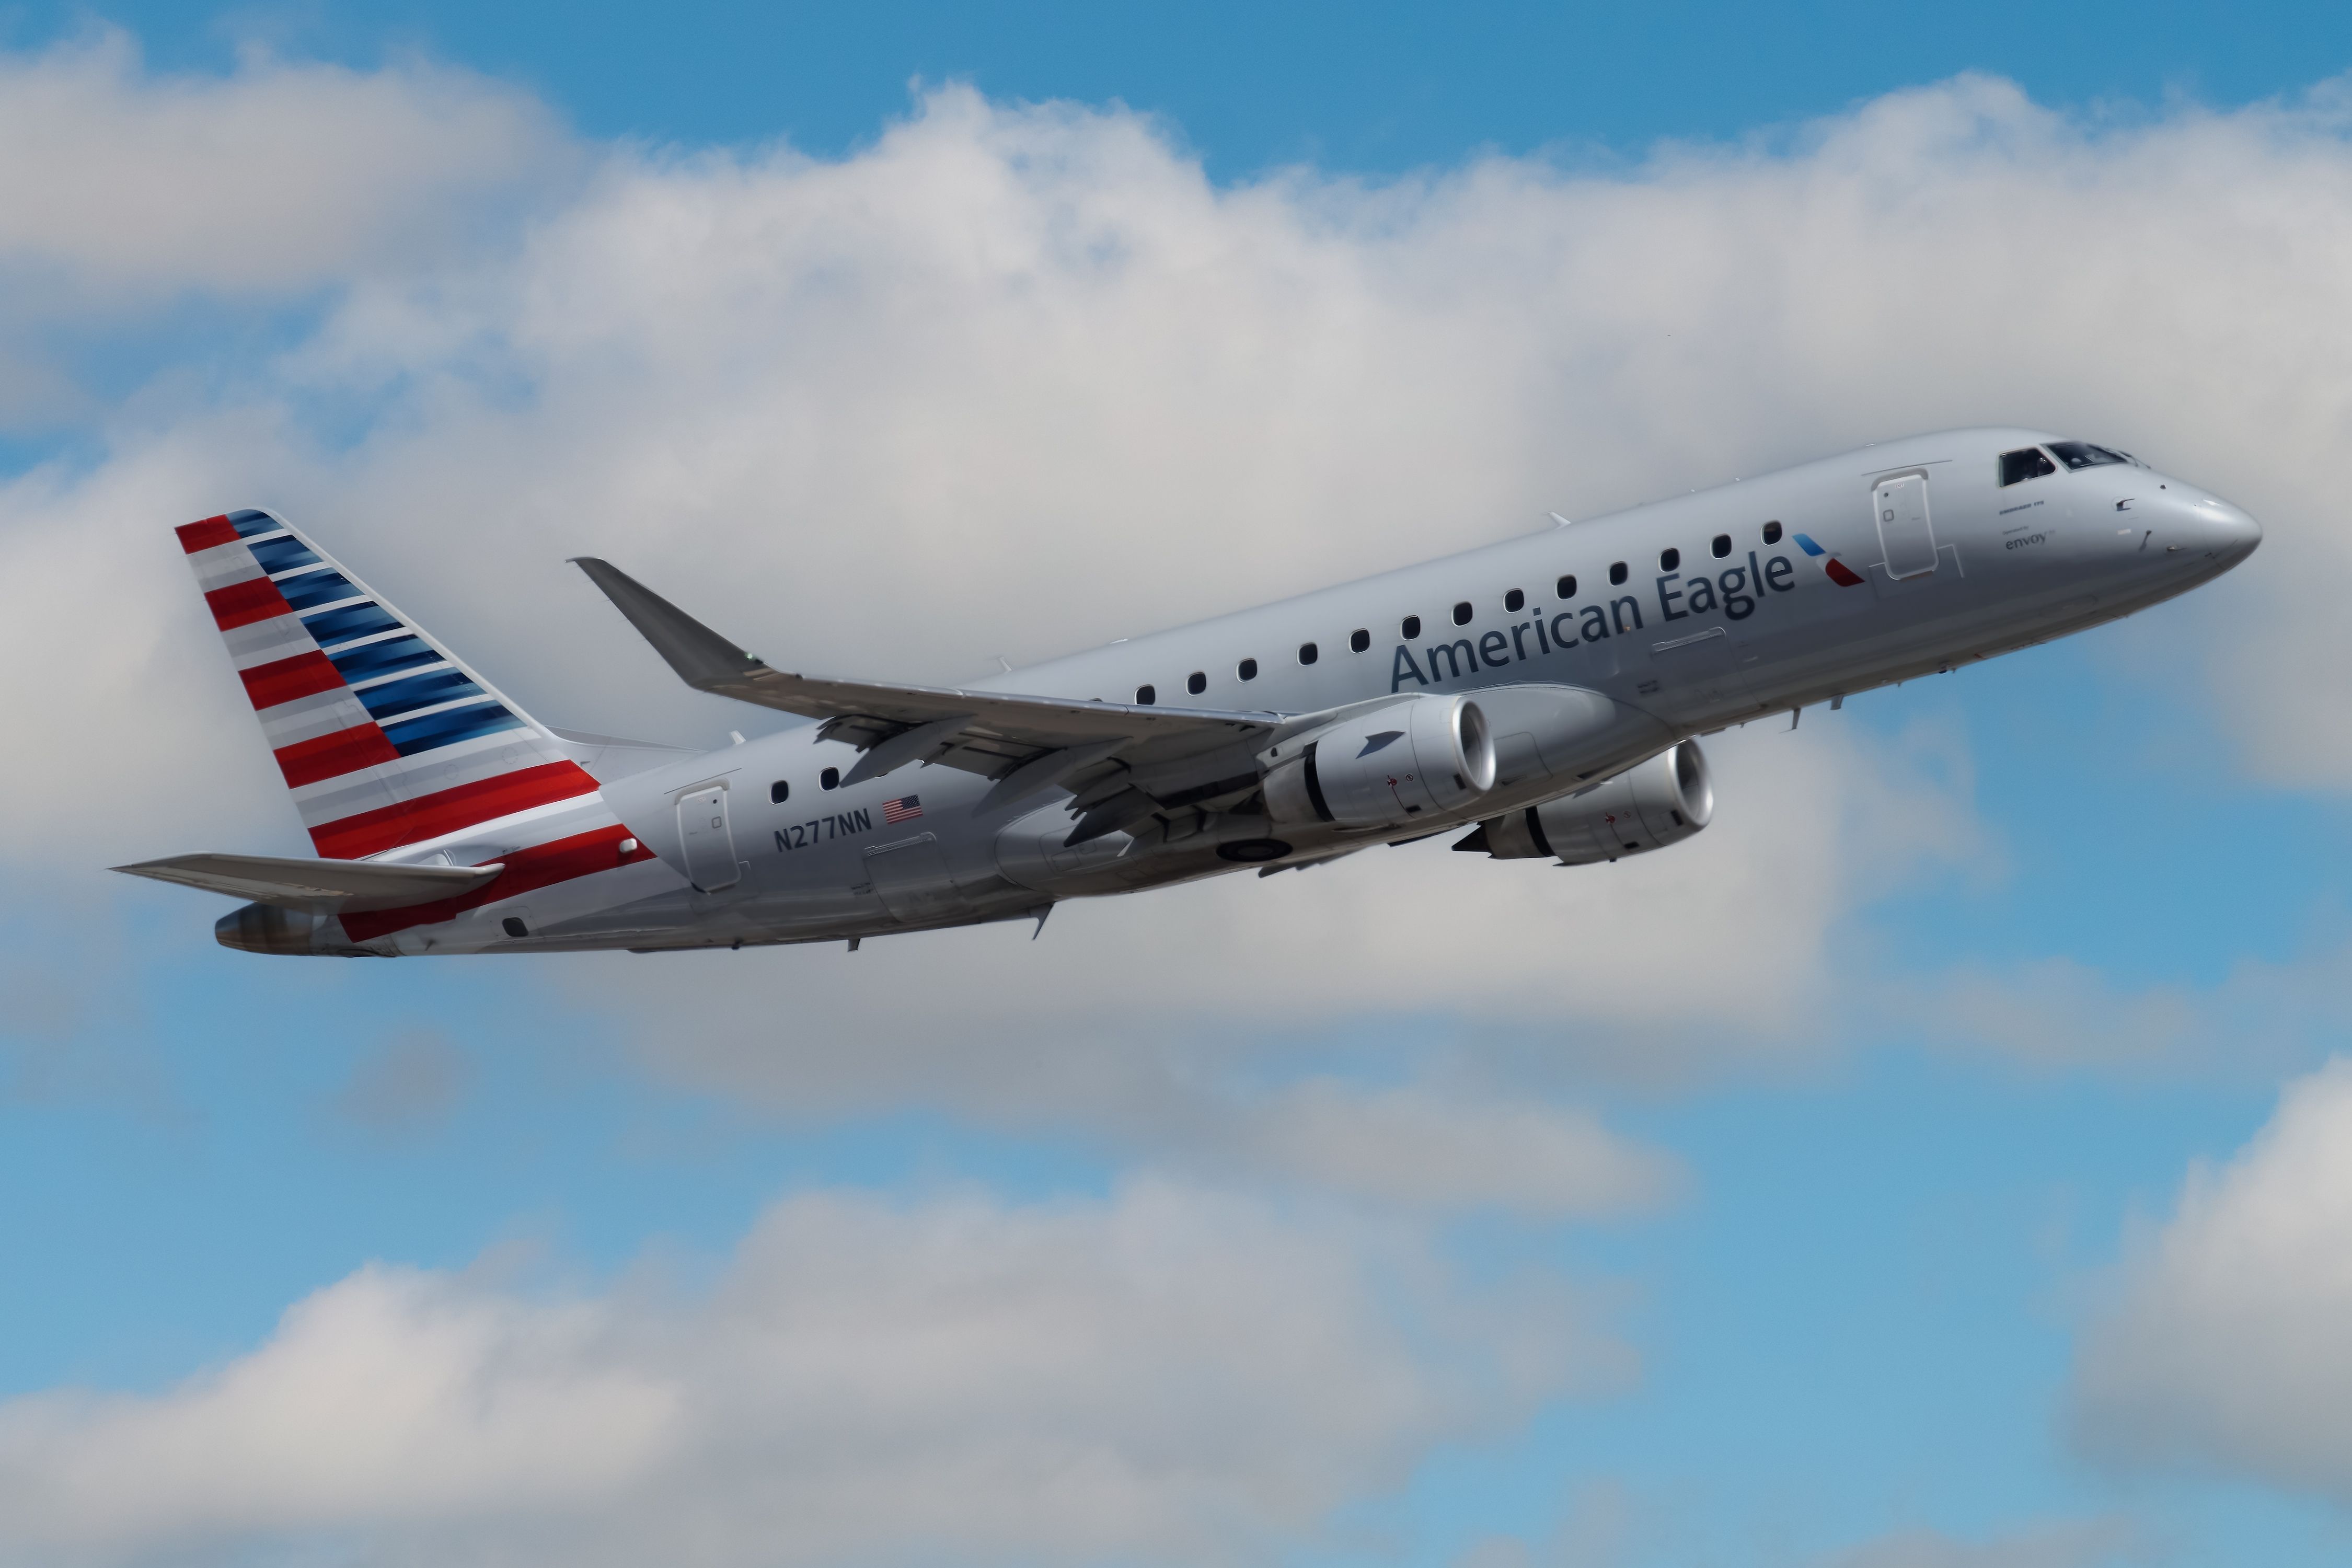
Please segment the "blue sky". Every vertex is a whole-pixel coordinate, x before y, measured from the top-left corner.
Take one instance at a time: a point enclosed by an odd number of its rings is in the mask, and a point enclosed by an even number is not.
[[[789,140],[810,152],[837,153],[872,138],[881,119],[902,109],[908,80],[970,79],[994,96],[1120,102],[1168,118],[1221,175],[1299,160],[1375,174],[1449,163],[1486,146],[1515,153],[1557,145],[1637,154],[1658,138],[1735,139],[1790,125],[1891,89],[1976,69],[2011,78],[2042,101],[2143,116],[2177,96],[2229,107],[2305,88],[2352,58],[2352,21],[2333,6],[2252,6],[2221,19],[2205,6],[2168,4],[2116,10],[1998,4],[1964,7],[1803,5],[1759,8],[1680,4],[1643,6],[1194,5],[684,5],[652,22],[640,7],[593,3],[564,8],[383,5],[116,7],[97,13],[136,29],[159,66],[218,68],[246,39],[362,65],[417,48],[531,85],[590,133],[687,142]],[[34,46],[83,25],[83,7],[16,6],[12,41]]]
[[[2316,1259],[2352,1241],[2352,1173],[2326,1162],[2342,1017],[2349,689],[2330,617],[2352,541],[2327,507],[2347,404],[2333,358],[2352,236],[2351,18],[2315,9],[1429,8],[500,8],[12,9],[0,83],[19,219],[0,219],[0,560],[28,767],[0,894],[0,1514],[25,1510],[0,1561],[473,1561],[675,1545],[688,1519],[709,1563],[956,1558],[1897,1567],[2341,1562],[2352,1430],[2294,1395],[2352,1387],[2352,1368],[2292,1331],[2348,1304]],[[2249,506],[2272,538],[2231,582],[2114,628],[1717,741],[1723,823],[1651,864],[1529,878],[1410,849],[1306,877],[1060,913],[1034,947],[967,932],[862,952],[374,965],[269,963],[213,946],[209,902],[100,870],[172,849],[299,850],[163,530],[227,504],[283,504],[550,722],[709,743],[773,718],[683,694],[570,592],[567,553],[657,563],[665,591],[857,673],[936,677],[1053,652],[1917,426],[1999,417],[2121,441]],[[873,1428],[824,1381],[759,1383],[769,1331],[827,1366],[862,1364],[844,1318],[951,1332],[978,1278],[1024,1310],[961,1352],[976,1393]],[[1008,1433],[1126,1468],[1115,1521],[1044,1498],[1001,1521],[957,1477],[1022,1471]],[[571,1452],[548,1434],[611,1431],[631,1378],[679,1401],[646,1451]],[[807,1456],[857,1453],[880,1497],[940,1499],[928,1537]],[[415,1435],[381,1456],[288,1393],[339,1389],[352,1428]],[[126,609],[98,644],[67,605],[100,579]],[[1468,1197],[1426,1164],[1500,1148]],[[415,1415],[385,1391],[447,1376],[449,1410]],[[186,1474],[124,1503],[126,1453]],[[1169,1385],[1095,1411],[1088,1393],[1159,1367]],[[438,1451],[475,1454],[484,1492],[433,1478]],[[1393,900],[1425,944],[1352,920]],[[55,762],[103,758],[90,801]]]

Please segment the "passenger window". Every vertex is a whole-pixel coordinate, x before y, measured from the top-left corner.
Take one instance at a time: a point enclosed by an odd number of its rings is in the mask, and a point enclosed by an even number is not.
[[[1300,645],[1297,656],[1300,665],[1311,665],[1317,662],[1318,656],[1318,647],[1313,641]]]
[[[2000,485],[2003,487],[2055,472],[2056,465],[2039,447],[2030,447],[2002,454],[2000,459]]]
[[[1622,585],[1628,580],[1629,569],[1625,563],[1620,562],[1612,564],[1609,570],[1609,581],[1613,585]]]
[[[528,936],[528,929],[526,923],[522,919],[515,917],[505,917],[501,922],[501,928],[509,938],[520,939]]]
[[[1156,692],[1154,685],[1145,684],[1137,689],[1135,701],[1137,705],[1148,706],[1156,704]]]
[[[1515,588],[1507,592],[1504,601],[1507,612],[1517,613],[1523,609],[1525,603],[1525,595],[1522,591]]]
[[[1239,679],[1244,682],[1255,679],[1258,672],[1258,662],[1254,658],[1244,658],[1239,664],[1237,671]]]
[[[772,783],[771,793],[772,804],[782,804],[789,798],[790,789],[789,781],[779,780]]]
[[[1776,544],[1781,540],[1783,531],[1781,523],[1778,520],[1765,523],[1762,532],[1763,542],[1768,545]]]
[[[1576,594],[1578,585],[1577,579],[1574,574],[1566,574],[1559,577],[1556,584],[1556,594],[1559,598],[1564,600],[1572,598]]]
[[[1204,672],[1194,671],[1187,679],[1187,691],[1193,695],[1200,695],[1205,690],[1206,678]]]
[[[1470,624],[1473,614],[1472,605],[1468,602],[1460,602],[1454,606],[1453,615],[1454,623],[1458,626]]]
[[[820,778],[821,788],[828,792],[838,787],[840,778],[839,769],[833,767],[827,767],[822,771]]]
[[[1367,651],[1370,642],[1370,636],[1368,630],[1360,628],[1351,633],[1349,642],[1351,652],[1361,653]]]
[[[1712,540],[1711,550],[1713,556],[1719,559],[1727,557],[1730,554],[1732,548],[1732,542],[1729,534],[1718,534]]]
[[[1401,628],[1403,638],[1407,640],[1416,640],[1421,634],[1422,626],[1419,616],[1409,616],[1403,618]]]
[[[1674,572],[1679,570],[1680,557],[1678,549],[1670,547],[1662,551],[1660,557],[1660,569],[1664,572]]]

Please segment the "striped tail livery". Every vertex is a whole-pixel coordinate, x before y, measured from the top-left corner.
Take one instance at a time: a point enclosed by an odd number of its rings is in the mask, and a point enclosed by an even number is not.
[[[569,747],[300,533],[268,511],[244,510],[182,526],[175,532],[319,858],[309,862],[237,856],[193,855],[125,869],[261,900],[219,922],[224,943],[269,952],[348,951],[588,873],[649,858],[613,816],[593,777]]]

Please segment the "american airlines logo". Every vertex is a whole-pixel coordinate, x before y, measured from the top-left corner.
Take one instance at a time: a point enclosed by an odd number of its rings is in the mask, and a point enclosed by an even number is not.
[[[1795,542],[1811,556],[1823,560],[1825,573],[1832,581],[1842,586],[1862,585],[1866,580],[1848,567],[1833,554],[1830,554],[1806,533],[1799,532],[1793,535]]]

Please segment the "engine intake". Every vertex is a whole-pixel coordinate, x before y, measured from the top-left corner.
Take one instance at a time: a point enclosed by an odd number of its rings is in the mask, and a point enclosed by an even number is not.
[[[1590,789],[1487,820],[1454,847],[1467,852],[1484,852],[1499,858],[1552,857],[1568,865],[1591,864],[1659,848],[1694,836],[1710,822],[1714,801],[1710,772],[1697,742],[1685,740],[1662,753]]]
[[[1278,762],[1266,776],[1264,791],[1269,814],[1279,824],[1330,823],[1352,826],[1395,826],[1458,809],[1493,787],[1496,776],[1496,752],[1486,718],[1476,702],[1459,695],[1426,694],[1408,698],[1336,722],[1303,739],[1295,756]]]

